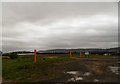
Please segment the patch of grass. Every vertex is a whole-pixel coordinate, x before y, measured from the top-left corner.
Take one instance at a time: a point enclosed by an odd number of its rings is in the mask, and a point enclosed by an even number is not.
[[[54,63],[58,62],[69,61],[69,58],[68,57],[54,58],[45,58],[45,60],[39,60],[38,58],[40,57],[37,57],[37,61],[36,63],[33,62],[33,58],[31,57],[29,58],[19,58],[14,60],[10,59],[5,59],[1,60],[3,61],[2,67],[3,65],[3,70],[2,68],[3,74],[3,79],[7,81],[10,80],[15,81],[19,82],[17,81],[25,82],[34,81],[38,81],[39,78],[39,81],[44,80],[45,80],[47,76],[47,80],[48,79],[50,79],[56,76],[56,75],[60,75],[60,73],[58,73],[52,72],[54,65],[55,67]]]

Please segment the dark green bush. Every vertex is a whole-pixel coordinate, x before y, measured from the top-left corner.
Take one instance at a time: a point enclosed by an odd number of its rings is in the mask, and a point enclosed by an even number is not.
[[[17,53],[12,52],[9,56],[11,59],[17,59],[18,57]]]

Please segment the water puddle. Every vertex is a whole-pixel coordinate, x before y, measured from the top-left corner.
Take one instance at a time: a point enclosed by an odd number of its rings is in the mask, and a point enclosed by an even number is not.
[[[59,58],[57,57],[45,57],[48,58]]]
[[[64,73],[69,74],[73,76],[67,80],[70,81],[75,82],[78,81],[82,81],[84,76],[88,76],[92,74],[90,72],[86,72],[82,73],[79,71],[68,71]]]
[[[80,72],[76,71],[69,71],[65,73],[69,74],[76,75]]]
[[[95,82],[99,82],[99,80],[97,79],[92,80]]]
[[[69,71],[65,73],[68,74],[72,75],[73,76],[66,81],[72,82],[76,82],[85,80],[84,77],[86,76],[90,76],[92,74],[90,72],[86,72],[82,73],[79,71]],[[93,82],[99,82],[99,80],[98,79],[94,79]]]
[[[80,77],[77,76],[73,77],[67,80],[73,82],[84,80],[83,79],[83,77]]]
[[[84,76],[88,76],[92,74],[90,72],[86,72],[85,71]]]
[[[69,71],[64,73],[68,74],[75,75],[88,76],[92,74],[90,72],[86,72],[82,73],[78,71]]]
[[[69,74],[73,76],[67,80],[73,82],[84,80],[83,79],[83,77],[79,76],[82,74],[78,71],[69,71],[64,73]]]
[[[74,78],[71,78],[67,80],[70,81],[75,82],[75,79]]]
[[[109,69],[114,73],[117,75],[119,74],[119,70],[118,72],[119,67],[117,66],[109,66]]]

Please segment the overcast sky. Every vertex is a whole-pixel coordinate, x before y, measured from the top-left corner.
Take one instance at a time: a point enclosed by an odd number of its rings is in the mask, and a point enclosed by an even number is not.
[[[38,49],[36,50],[63,48],[104,48],[117,47],[118,45],[118,3],[116,2],[103,2],[105,3],[99,2],[84,2],[86,3],[80,2],[35,2],[37,3],[31,2],[7,2],[2,3],[2,14],[3,12],[2,18],[3,22],[2,37],[2,46],[3,44],[2,51],[4,52],[22,50],[29,50]]]

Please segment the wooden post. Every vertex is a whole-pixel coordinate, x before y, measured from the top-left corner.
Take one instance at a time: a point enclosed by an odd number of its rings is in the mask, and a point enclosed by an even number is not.
[[[34,63],[36,63],[36,49],[34,49]]]
[[[72,59],[72,52],[70,50],[70,59]]]

